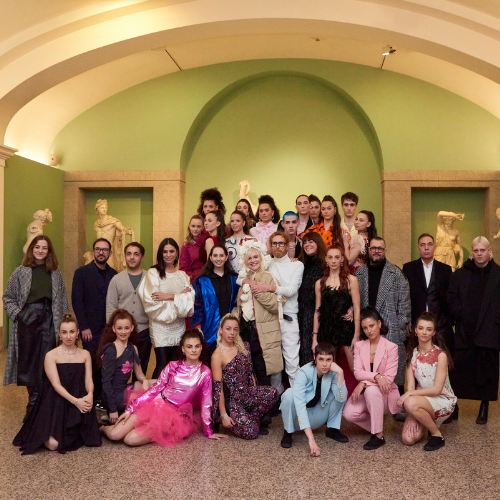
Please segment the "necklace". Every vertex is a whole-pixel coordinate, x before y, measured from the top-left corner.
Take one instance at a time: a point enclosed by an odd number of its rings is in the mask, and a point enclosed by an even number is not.
[[[435,346],[430,346],[432,347],[428,350],[424,352],[419,348],[421,347],[418,347],[418,350],[419,354],[423,356],[429,353],[434,347]]]
[[[77,348],[72,352],[67,351],[61,346],[58,347],[65,353],[69,355],[75,355],[78,350],[78,348]]]
[[[225,346],[221,343],[222,344],[219,344],[222,349],[227,350],[232,350],[236,348],[236,346],[231,347],[227,347]]]

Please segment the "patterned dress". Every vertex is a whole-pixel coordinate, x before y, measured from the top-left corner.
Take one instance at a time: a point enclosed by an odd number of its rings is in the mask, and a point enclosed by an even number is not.
[[[228,414],[234,422],[232,430],[236,436],[246,439],[256,439],[259,432],[259,426],[256,421],[268,412],[278,400],[278,394],[275,388],[268,386],[254,386],[252,377],[253,371],[251,354],[244,355],[239,351],[236,356],[223,368],[222,381],[213,381],[214,398],[213,409],[218,411],[222,384],[224,384],[225,405]],[[245,347],[250,354],[250,345],[245,342]]]
[[[367,232],[356,235],[349,244],[349,247],[358,246],[360,247],[360,252],[356,260],[352,266],[350,266],[350,273],[353,274],[361,266],[366,264],[368,257],[368,252],[369,242]]]
[[[438,346],[433,346],[431,350],[425,354],[419,354],[417,348],[414,349],[411,364],[414,376],[418,381],[417,389],[425,388],[429,388],[433,386],[435,380],[439,354],[443,352]],[[441,394],[433,397],[429,396],[425,396],[431,405],[434,411],[434,418],[438,427],[451,415],[454,410],[457,400],[450,383],[448,373],[447,373],[445,382]]]

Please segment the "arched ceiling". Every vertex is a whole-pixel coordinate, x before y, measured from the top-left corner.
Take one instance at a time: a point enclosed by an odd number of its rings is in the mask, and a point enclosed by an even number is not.
[[[390,43],[398,52],[385,60],[384,69],[419,78],[467,98],[500,118],[500,2],[496,0],[281,0],[39,0],[0,0],[0,138],[0,142],[18,149],[23,156],[44,162],[54,137],[71,120],[90,107],[118,92],[152,78],[177,71],[217,63],[262,58],[313,58],[342,61],[378,67],[382,64],[381,48]]]

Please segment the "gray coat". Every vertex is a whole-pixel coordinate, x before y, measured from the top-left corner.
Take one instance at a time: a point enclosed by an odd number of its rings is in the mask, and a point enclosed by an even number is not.
[[[394,382],[398,385],[403,385],[405,380],[406,351],[404,343],[406,339],[407,331],[407,325],[411,325],[411,310],[410,291],[408,282],[406,278],[399,267],[387,261],[382,272],[377,298],[376,307],[389,330],[386,339],[398,345],[398,371]],[[368,268],[365,264],[356,270],[355,275],[358,279],[360,295],[360,304],[361,308],[367,307],[369,298],[368,283]]]
[[[9,280],[7,289],[3,296],[4,308],[8,316],[14,323],[10,334],[7,360],[3,385],[7,385],[17,383],[17,361],[18,357],[17,316],[21,311],[25,305],[30,293],[32,276],[32,268],[21,265],[15,269]],[[51,273],[52,283],[52,309],[54,329],[57,341],[59,329],[62,318],[68,311],[68,306],[66,293],[63,276],[61,271],[58,269]]]

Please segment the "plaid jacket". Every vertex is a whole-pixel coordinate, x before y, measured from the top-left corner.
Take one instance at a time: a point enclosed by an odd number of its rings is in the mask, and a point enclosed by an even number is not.
[[[14,323],[10,333],[6,367],[3,385],[8,385],[13,383],[17,383],[17,362],[18,356],[17,317],[25,305],[30,293],[32,276],[32,268],[21,265],[15,269],[9,280],[7,289],[3,296],[4,308],[8,316]],[[62,271],[58,269],[51,274],[52,282],[52,308],[54,329],[57,337],[61,320],[64,314],[68,312],[68,306],[66,293]]]
[[[405,362],[406,352],[404,343],[406,339],[407,331],[407,325],[411,325],[411,307],[409,283],[399,267],[387,261],[384,267],[380,281],[376,304],[376,308],[389,330],[386,339],[398,345],[399,358],[398,367],[398,372],[395,381],[396,385],[403,385],[405,380]],[[368,267],[365,264],[356,270],[355,275],[359,281],[360,301],[361,308],[367,307],[369,298],[368,283]]]

